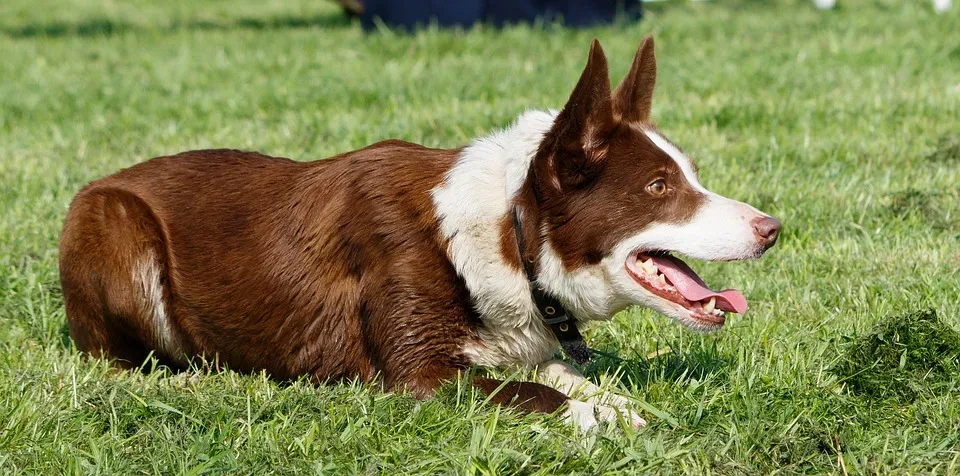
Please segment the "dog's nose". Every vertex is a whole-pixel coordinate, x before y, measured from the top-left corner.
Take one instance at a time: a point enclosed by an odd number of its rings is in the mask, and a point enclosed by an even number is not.
[[[781,222],[773,217],[767,216],[755,218],[752,222],[754,231],[757,235],[762,246],[767,249],[773,246],[776,242],[782,227]]]

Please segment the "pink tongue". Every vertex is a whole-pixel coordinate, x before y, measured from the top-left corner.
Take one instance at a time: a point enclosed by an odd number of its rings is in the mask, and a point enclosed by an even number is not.
[[[671,256],[651,257],[656,266],[677,289],[683,297],[690,301],[695,302],[706,300],[712,297],[716,297],[716,307],[724,311],[742,314],[747,310],[747,302],[744,296],[737,290],[729,289],[718,292],[709,289],[699,276],[684,262]]]

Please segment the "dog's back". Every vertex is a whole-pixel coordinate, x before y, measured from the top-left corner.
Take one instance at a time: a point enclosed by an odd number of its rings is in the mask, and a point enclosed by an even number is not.
[[[391,380],[393,371],[404,373],[420,367],[409,361],[434,352],[454,361],[470,330],[461,316],[469,312],[462,286],[443,252],[429,191],[440,182],[458,152],[430,149],[399,141],[389,141],[322,162],[304,163],[233,150],[196,151],[154,159],[91,184],[78,195],[69,212],[61,245],[61,276],[71,333],[81,350],[97,354],[102,351],[132,366],[139,365],[151,350],[168,364],[183,365],[187,357],[205,355],[238,370],[265,370],[278,379],[307,375],[316,380],[357,376],[368,378],[380,370]],[[430,310],[431,319],[403,319]],[[420,293],[406,293],[413,285],[425,289]]]

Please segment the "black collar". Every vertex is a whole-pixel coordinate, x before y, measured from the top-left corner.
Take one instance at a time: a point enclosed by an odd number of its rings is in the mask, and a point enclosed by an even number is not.
[[[533,261],[525,255],[525,243],[522,230],[519,210],[514,206],[513,213],[513,220],[520,259],[530,285],[532,297],[542,320],[552,330],[567,356],[580,365],[590,361],[591,353],[577,327],[576,321],[558,300],[543,290],[536,281]]]

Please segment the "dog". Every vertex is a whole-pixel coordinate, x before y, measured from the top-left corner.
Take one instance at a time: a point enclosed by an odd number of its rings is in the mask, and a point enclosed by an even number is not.
[[[562,360],[551,360],[560,346],[578,363],[590,358],[577,324],[606,320],[632,304],[650,307],[697,331],[722,328],[727,313],[744,313],[748,302],[737,290],[712,291],[676,254],[718,261],[758,258],[778,240],[780,221],[748,205],[710,192],[699,183],[696,165],[649,121],[657,67],[652,38],[645,37],[623,82],[612,93],[605,54],[596,39],[591,45],[588,61],[566,105],[558,112],[527,111],[506,129],[456,149],[433,149],[393,139],[324,160],[304,162],[233,150],[200,150],[152,159],[87,185],[71,202],[61,237],[59,269],[70,334],[79,352],[112,360],[120,368],[138,368],[150,355],[172,368],[186,368],[196,358],[212,359],[218,366],[244,372],[264,371],[276,380],[304,378],[316,383],[358,379],[423,398],[432,397],[439,386],[475,366],[531,369],[536,378],[529,382],[474,376],[470,382],[493,402],[526,411],[556,414],[584,428],[622,416],[636,428],[645,424],[624,396],[603,391]]]

